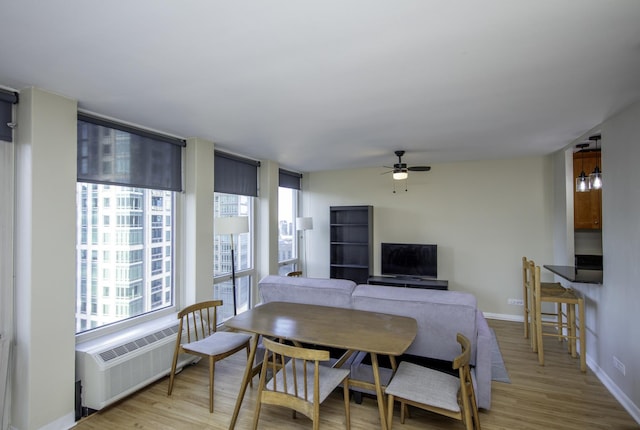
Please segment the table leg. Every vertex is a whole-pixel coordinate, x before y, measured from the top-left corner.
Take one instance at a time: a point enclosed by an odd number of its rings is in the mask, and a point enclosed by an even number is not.
[[[236,402],[234,410],[231,421],[229,426],[229,430],[233,430],[235,426],[246,390],[247,386],[249,382],[253,376],[253,364],[258,346],[259,334],[254,334],[251,345],[251,348],[244,374],[239,393]]]
[[[382,388],[380,379],[378,362],[376,353],[370,353],[371,360],[373,369],[373,374],[375,385],[379,412],[382,430],[387,430],[388,428],[386,419],[384,395]]]
[[[354,350],[347,350],[338,360],[332,367],[337,368],[341,368],[342,366],[355,352]]]

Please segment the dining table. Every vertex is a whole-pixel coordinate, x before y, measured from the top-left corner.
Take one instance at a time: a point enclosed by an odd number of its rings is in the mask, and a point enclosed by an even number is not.
[[[265,336],[291,342],[295,344],[317,345],[346,351],[332,366],[341,367],[352,354],[358,351],[370,354],[374,382],[349,380],[350,386],[356,386],[375,390],[382,429],[388,429],[385,398],[379,372],[378,355],[388,355],[395,371],[395,357],[404,353],[414,340],[417,332],[417,324],[415,319],[409,317],[345,308],[286,302],[268,302],[255,307],[231,318],[224,323],[230,330],[253,333],[250,352],[229,428],[234,430],[248,383],[257,372],[258,366],[254,362],[260,336]]]

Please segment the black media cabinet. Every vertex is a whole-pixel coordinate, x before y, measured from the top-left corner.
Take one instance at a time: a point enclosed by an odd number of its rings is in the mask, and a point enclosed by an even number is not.
[[[446,280],[426,279],[428,278],[408,277],[382,276],[370,276],[368,279],[368,284],[373,285],[382,285],[398,287],[415,288],[431,289],[444,290],[448,290],[448,281]]]

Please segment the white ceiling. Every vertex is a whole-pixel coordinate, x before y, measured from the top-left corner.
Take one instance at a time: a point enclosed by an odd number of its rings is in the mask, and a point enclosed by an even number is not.
[[[404,161],[410,165],[465,160],[507,158],[550,153],[583,136],[617,111],[640,99],[640,0],[251,0],[57,0],[0,0],[0,85],[17,90],[33,85],[78,100],[79,108],[182,137],[199,137],[216,142],[216,147],[254,158],[275,160],[288,169],[307,171],[388,165],[396,161],[393,150],[407,149]]]

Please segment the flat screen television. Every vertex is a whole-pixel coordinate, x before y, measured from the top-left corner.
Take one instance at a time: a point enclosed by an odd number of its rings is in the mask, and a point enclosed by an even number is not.
[[[433,244],[415,244],[393,243],[381,243],[381,274],[389,276],[405,276],[414,277],[437,278],[437,245]]]

